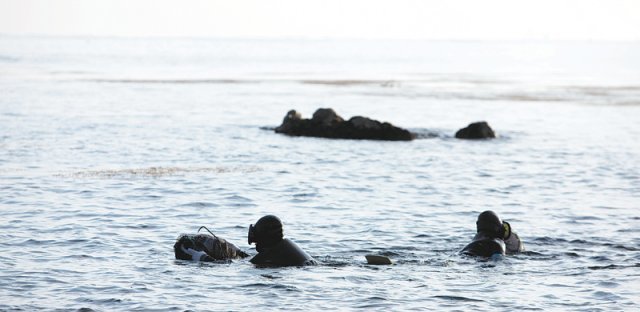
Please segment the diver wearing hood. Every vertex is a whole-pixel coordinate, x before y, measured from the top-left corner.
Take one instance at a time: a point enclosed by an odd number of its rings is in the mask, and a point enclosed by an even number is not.
[[[490,257],[495,254],[499,254],[503,255],[516,253],[524,251],[524,246],[519,237],[516,233],[512,231],[511,225],[507,222],[501,220],[495,212],[491,211],[484,211],[479,215],[476,223],[477,227],[477,233],[471,242],[460,251],[465,254],[476,256]]]
[[[305,252],[292,241],[283,237],[283,233],[282,222],[276,216],[268,215],[259,219],[255,225],[250,225],[248,235],[248,244],[255,243],[258,254],[250,260],[253,264],[264,266],[300,266],[317,264],[315,260]]]

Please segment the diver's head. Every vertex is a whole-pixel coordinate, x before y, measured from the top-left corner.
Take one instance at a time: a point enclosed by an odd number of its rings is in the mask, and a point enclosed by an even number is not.
[[[484,211],[479,215],[476,223],[477,227],[477,232],[479,233],[481,232],[486,234],[493,238],[497,238],[504,239],[506,234],[505,226],[502,221],[495,212],[491,211]]]
[[[248,244],[256,243],[256,249],[259,253],[265,248],[269,248],[281,241],[283,238],[283,228],[282,223],[279,218],[273,215],[266,215],[258,220],[255,225],[250,225],[248,235]]]

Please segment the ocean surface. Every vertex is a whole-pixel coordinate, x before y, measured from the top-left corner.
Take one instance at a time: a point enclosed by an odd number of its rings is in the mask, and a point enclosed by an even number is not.
[[[0,36],[0,311],[97,311],[396,310],[481,311],[639,311],[640,301],[640,42],[534,42],[172,39]],[[285,234],[320,262],[318,266],[299,268],[255,268],[246,259],[225,263],[201,263],[175,260],[172,248],[176,238],[204,226],[253,255],[256,251],[245,242],[248,226],[267,213],[281,217]],[[309,117],[320,107],[331,107],[345,119],[359,114],[418,132],[421,138],[410,142],[337,140],[283,136],[272,131],[291,108]],[[485,209],[497,212],[523,239],[527,252],[494,260],[473,259],[457,253],[474,236],[476,216]],[[481,141],[456,140],[453,136],[458,129],[480,119],[489,122],[499,137]],[[395,263],[389,266],[367,266],[364,254],[388,255]]]

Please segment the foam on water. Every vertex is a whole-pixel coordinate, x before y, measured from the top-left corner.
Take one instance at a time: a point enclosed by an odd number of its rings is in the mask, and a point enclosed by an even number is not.
[[[156,310],[160,311],[207,310],[431,309],[446,310],[634,310],[639,307],[640,221],[640,142],[638,43],[409,42],[285,41],[0,37],[0,251],[0,310]],[[202,224],[250,253],[256,253],[245,244],[248,226],[266,213],[277,214],[285,223],[285,234],[322,263],[312,268],[255,268],[246,259],[223,264],[174,261],[172,246],[178,234],[195,232]],[[318,107],[331,107],[344,117],[363,115],[414,130],[424,138],[410,142],[384,142],[288,137],[267,130],[279,124],[287,111],[294,108],[309,117]],[[509,221],[524,240],[528,253],[482,261],[456,254],[474,235],[476,214],[490,208]],[[487,120],[499,135],[494,141],[464,141],[452,138],[456,130],[476,120]],[[392,257],[394,266],[366,266],[367,253]]]

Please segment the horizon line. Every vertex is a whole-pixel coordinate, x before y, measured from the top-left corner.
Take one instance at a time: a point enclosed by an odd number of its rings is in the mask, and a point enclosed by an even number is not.
[[[421,41],[444,42],[582,42],[586,43],[591,42],[616,43],[636,43],[640,42],[640,38],[633,39],[585,38],[462,38],[430,38],[408,37],[404,38],[392,37],[334,37],[328,36],[322,37],[308,36],[310,37],[290,36],[217,36],[213,35],[209,36],[197,35],[144,35],[94,34],[57,34],[35,33],[12,33],[0,32],[0,37],[19,37],[73,39],[154,39],[160,40],[164,39],[177,40],[181,39],[188,40],[232,40],[242,41],[246,40],[257,41],[362,41]]]

